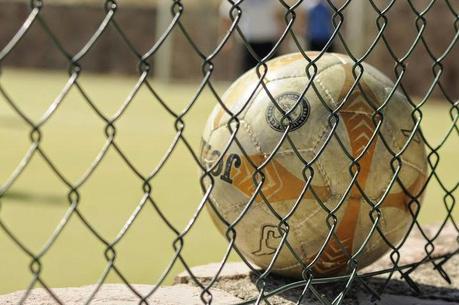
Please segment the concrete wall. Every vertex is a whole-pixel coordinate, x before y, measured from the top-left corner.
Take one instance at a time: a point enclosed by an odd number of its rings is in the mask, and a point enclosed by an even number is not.
[[[64,47],[71,54],[77,52],[92,35],[105,15],[102,5],[88,5],[73,6],[51,3],[43,8],[41,15]],[[49,37],[37,22],[23,40],[4,62],[3,66],[62,69],[67,68],[68,61],[57,49]],[[114,28],[110,26],[88,55],[80,62],[86,71],[125,73],[137,73],[137,60]],[[115,20],[140,54],[145,52],[155,43],[157,9],[153,6],[125,6],[121,5],[117,11]],[[181,21],[190,36],[203,53],[207,55],[218,45],[218,17],[216,4],[196,5],[187,6],[185,1],[185,10]],[[413,41],[417,33],[415,22],[416,17],[405,1],[398,1],[387,15],[389,21],[385,36],[397,55],[401,57]],[[436,56],[440,55],[454,37],[454,16],[448,9],[444,1],[438,1],[426,16],[427,24],[423,37]],[[175,79],[196,80],[202,77],[201,69],[202,61],[178,27],[172,34],[171,77]],[[421,42],[406,62],[407,70],[403,83],[411,95],[423,95],[432,81],[432,61]],[[27,3],[2,0],[0,4],[0,47],[4,46],[17,30],[30,11]],[[234,80],[240,73],[239,62],[241,48],[235,48],[229,52],[223,53],[214,58],[215,68],[214,79]],[[459,49],[456,45],[443,63],[444,71],[441,81],[447,93],[455,100],[459,97],[458,79],[459,75]],[[393,78],[394,74],[394,62],[381,40],[368,60]],[[376,34],[375,22],[377,15],[370,12],[366,41],[367,47]],[[428,0],[421,0],[416,2],[420,9],[425,6]],[[434,95],[441,95],[437,88]],[[338,43],[338,49],[342,49]],[[345,31],[349,35],[353,34]]]
[[[54,4],[50,4],[43,8],[40,15],[67,52],[72,55],[80,50],[96,30],[105,15],[103,7],[92,5],[73,6]],[[37,20],[23,39],[4,61],[3,66],[35,68],[66,69],[68,65],[68,59],[61,53]],[[96,72],[137,73],[137,66],[138,60],[113,26],[109,26],[105,32],[81,62],[84,70]],[[139,54],[143,54],[151,48],[156,40],[156,8],[152,6],[142,7],[138,6],[128,7],[120,6],[116,13],[115,20]],[[207,54],[216,46],[217,36],[216,26],[218,21],[216,14],[210,14],[206,7],[193,6],[190,11],[186,11],[181,20],[189,34],[203,52]],[[201,67],[203,60],[199,57],[183,34],[181,30],[177,27],[171,36],[173,43],[171,59],[171,72],[173,78],[184,79],[194,79],[202,76]],[[0,4],[0,48],[6,45],[20,27],[29,14],[30,9],[27,3],[6,1]],[[238,59],[231,60],[218,58],[215,74],[219,79],[236,77],[238,68],[230,62]],[[153,56],[152,65],[157,57]],[[217,9],[212,5],[212,12]],[[228,74],[227,69],[233,71]]]
[[[72,55],[81,49],[95,31],[105,16],[103,6],[86,5],[82,6],[54,5],[48,5],[43,8],[40,15],[46,22],[53,33],[67,51]],[[29,32],[5,60],[4,65],[9,66],[41,68],[61,69],[67,67],[68,61],[57,48],[37,20]],[[97,72],[135,73],[137,68],[137,59],[111,25],[81,62],[84,69]],[[148,50],[154,40],[155,28],[155,8],[124,7],[116,13],[116,21],[123,29],[136,49],[142,52]],[[27,3],[0,2],[0,45],[4,46],[22,24],[30,10]]]
[[[456,33],[454,23],[456,19],[447,6],[445,1],[436,1],[431,10],[424,17],[427,23],[421,35],[435,58],[439,58],[453,40]],[[388,43],[399,58],[403,56],[414,42],[418,31],[416,27],[416,16],[406,1],[398,1],[387,15],[388,23],[385,33]],[[422,96],[426,93],[434,77],[432,67],[435,61],[429,54],[422,41],[418,42],[406,63],[407,70],[402,82],[411,94]],[[454,100],[459,100],[459,42],[456,42],[448,56],[442,61],[443,71],[440,81],[446,92]],[[394,67],[395,63],[383,43],[379,43],[369,61],[374,64],[394,79]],[[414,1],[417,9],[421,11],[430,1],[424,0]],[[459,3],[450,1],[455,7],[457,15],[459,11]],[[434,91],[434,96],[441,96],[438,86]],[[366,40],[371,41],[371,35]],[[419,19],[417,24],[422,25]],[[375,31],[371,31],[374,36]]]

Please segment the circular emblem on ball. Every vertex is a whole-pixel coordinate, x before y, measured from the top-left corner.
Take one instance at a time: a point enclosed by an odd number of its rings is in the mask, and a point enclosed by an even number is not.
[[[284,115],[271,101],[268,107],[266,113],[266,119],[268,123],[273,129],[277,131],[282,132],[286,130],[291,121],[291,126],[290,131],[296,130],[302,126],[306,121],[308,117],[310,112],[309,105],[306,99],[302,97],[302,99],[288,116],[290,120],[286,117],[284,119]],[[300,94],[296,93],[288,92],[290,93],[285,93],[275,98],[277,103],[283,111],[287,112],[296,104],[300,97]]]

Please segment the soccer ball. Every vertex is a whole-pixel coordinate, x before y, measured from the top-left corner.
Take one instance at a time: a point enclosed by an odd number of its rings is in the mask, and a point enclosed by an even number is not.
[[[242,76],[223,94],[222,101],[233,117],[220,105],[216,106],[209,118],[204,131],[201,154],[202,165],[211,173],[213,179],[207,178],[204,184],[213,207],[208,210],[219,231],[226,233],[228,224],[234,224],[236,246],[250,261],[265,269],[272,263],[272,272],[298,278],[307,265],[317,275],[326,276],[346,273],[351,270],[349,262],[357,262],[357,268],[365,267],[379,258],[406,235],[421,201],[421,192],[426,181],[427,167],[424,144],[411,114],[413,108],[399,91],[392,92],[395,85],[373,66],[363,63],[364,71],[358,85],[354,86],[353,61],[345,55],[325,52],[316,62],[317,70],[311,86],[303,95],[313,71],[300,52],[279,57],[267,62],[267,72],[262,85],[254,68]],[[314,60],[319,53],[309,52],[308,56]]]

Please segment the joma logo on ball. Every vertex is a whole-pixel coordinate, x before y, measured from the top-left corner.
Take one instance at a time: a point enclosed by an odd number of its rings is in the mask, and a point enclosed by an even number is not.
[[[231,176],[232,168],[239,168],[242,162],[241,158],[238,154],[232,153],[227,156],[224,156],[220,161],[221,152],[213,149],[209,144],[203,141],[202,146],[202,151],[201,156],[203,165],[207,169],[213,168],[210,172],[213,176],[218,177],[224,181],[231,184],[233,183]],[[219,160],[218,164],[214,167],[215,163]]]

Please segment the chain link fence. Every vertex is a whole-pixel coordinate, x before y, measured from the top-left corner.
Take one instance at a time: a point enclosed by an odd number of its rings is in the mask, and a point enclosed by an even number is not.
[[[453,250],[437,255],[435,242],[447,226],[452,226],[455,233],[459,231],[454,215],[458,182],[446,183],[438,171],[444,145],[459,137],[459,100],[446,90],[442,82],[446,59],[453,52],[459,37],[459,9],[453,1],[427,0],[423,6],[413,1],[407,1],[410,12],[415,18],[416,36],[402,53],[395,52],[385,35],[396,1],[367,1],[377,29],[370,45],[360,54],[352,50],[344,34],[347,12],[352,1],[325,1],[333,12],[333,33],[327,46],[333,43],[345,52],[351,78],[348,92],[344,92],[337,108],[329,106],[315,82],[323,60],[328,56],[325,50],[315,53],[306,52],[294,27],[301,2],[278,0],[278,6],[283,15],[283,28],[273,49],[264,57],[259,57],[238,25],[245,11],[241,7],[244,1],[229,1],[231,24],[210,52],[204,52],[182,20],[187,12],[187,1],[168,1],[170,22],[158,40],[150,39],[150,48],[145,52],[139,52],[116,19],[122,7],[117,1],[104,1],[104,16],[95,32],[76,53],[67,50],[43,16],[47,1],[31,0],[29,14],[15,34],[0,50],[0,66],[13,53],[23,37],[34,27],[40,27],[52,41],[52,47],[65,57],[68,67],[68,79],[57,96],[39,120],[32,119],[10,94],[0,75],[0,97],[28,127],[30,146],[17,167],[0,186],[0,198],[7,195],[17,179],[26,172],[32,158],[41,158],[66,187],[68,208],[57,227],[39,252],[32,251],[9,227],[0,210],[0,229],[29,257],[32,278],[19,304],[25,303],[31,290],[38,285],[44,288],[58,304],[64,304],[43,279],[43,259],[50,251],[72,218],[77,218],[93,235],[104,248],[106,267],[93,293],[83,304],[89,304],[110,273],[114,273],[139,297],[139,304],[148,304],[148,299],[166,280],[175,266],[180,265],[188,272],[194,284],[202,289],[201,298],[203,305],[212,303],[212,290],[230,255],[234,253],[252,269],[259,295],[240,304],[268,304],[273,296],[298,288],[297,304],[308,298],[324,304],[341,304],[353,286],[366,289],[378,297],[393,277],[399,274],[414,291],[420,291],[410,274],[423,264],[430,264],[445,281],[451,281],[443,265],[459,250],[456,244]],[[237,112],[224,103],[225,99],[218,93],[213,78],[216,57],[221,55],[228,40],[238,38],[258,63],[252,73],[257,76],[251,98],[256,90],[263,92],[272,103],[272,111],[278,111],[279,137],[272,150],[266,152],[262,159],[255,160],[241,139],[242,111],[252,101],[249,97]],[[84,174],[75,183],[62,171],[41,144],[45,127],[72,89],[76,91],[104,125],[105,144]],[[115,239],[106,239],[80,209],[84,203],[82,188],[92,177],[109,152],[116,153],[135,175],[144,194]],[[114,116],[107,116],[90,97],[78,78],[86,68],[81,62],[107,30],[114,30],[137,60],[138,79]],[[118,246],[147,205],[151,206],[175,237],[171,243],[158,245],[158,250],[172,246],[174,253],[152,290],[146,296],[139,293],[116,264]],[[117,142],[117,124],[142,88],[148,91],[152,99],[164,109],[173,120],[175,134],[166,153],[150,173],[145,174],[132,162],[130,157]],[[184,108],[178,112],[157,92],[151,78],[155,56],[175,32],[181,33],[200,61],[201,75],[200,83]],[[200,184],[204,195],[185,229],[180,229],[164,214],[153,193],[155,178],[174,154],[179,145],[184,145],[200,173],[199,178],[189,177],[189,183]],[[385,152],[391,155],[385,168],[390,177],[383,193],[375,197],[366,194],[360,177],[366,156],[375,141],[385,142],[381,127],[387,118],[385,109],[396,94],[402,95],[413,127],[404,131],[405,140],[396,151],[384,142]],[[207,206],[227,241],[227,249],[213,279],[204,283],[194,276],[190,264],[183,253],[189,233]],[[217,157],[209,161],[207,155],[211,149],[205,142],[200,152],[193,148],[186,134],[188,115],[198,101],[204,89],[211,92],[224,119],[221,127],[228,131],[227,141]],[[265,82],[271,68],[269,61],[289,39],[303,62],[308,80],[291,108],[284,109]],[[309,159],[305,159],[293,134],[296,128],[292,116],[308,90],[314,90],[329,114],[323,120],[326,127],[325,140]],[[327,231],[318,252],[304,260],[291,243],[292,218],[307,192],[326,216],[320,223]],[[270,172],[280,148],[287,145],[301,166],[304,179],[288,210],[282,213],[270,202],[269,187],[273,178]],[[258,269],[238,241],[245,233],[237,228],[242,219],[250,219],[250,208],[256,204],[264,204],[270,219],[276,219],[267,232],[277,240],[268,256],[263,270]],[[315,186],[314,173],[319,158],[330,150],[332,141],[337,141],[347,163],[347,186],[334,207],[330,206]],[[367,115],[372,130],[361,152],[350,152],[337,130],[343,123],[339,118],[358,90],[370,109]],[[369,59],[378,46],[390,54],[391,60],[393,84],[381,104],[374,106],[362,79],[368,68],[363,62]],[[366,206],[371,224],[356,252],[339,236],[340,214],[346,206],[346,199],[355,192],[360,194],[361,204]],[[222,211],[213,192],[218,187],[217,178],[232,182],[231,166],[238,168],[242,165],[248,167],[246,175],[250,177],[248,191],[236,217],[229,218]],[[409,228],[399,242],[394,242],[381,226],[384,203],[393,187],[401,188],[409,215]],[[440,2],[448,8],[455,34],[441,53],[434,52],[423,34],[428,26],[427,17],[432,8]],[[404,86],[404,78],[409,68],[408,62],[416,48],[425,49],[431,60],[415,64],[430,67],[432,80],[420,98],[412,98]],[[429,139],[421,129],[425,108],[435,90],[448,105],[449,114],[441,119],[448,121],[448,128],[439,139]],[[415,191],[404,185],[401,168],[408,166],[403,153],[413,145],[422,143],[426,150],[426,175]],[[433,183],[441,188],[442,198],[424,205],[436,204],[445,216],[434,232],[426,232],[425,225],[419,221],[422,197]],[[362,251],[371,240],[376,235],[389,251],[390,267],[364,272],[359,271]],[[283,251],[290,251],[301,269],[300,276],[283,286],[272,288],[272,274]],[[417,262],[403,263],[403,248],[411,231],[417,231],[425,241],[424,247],[412,250],[423,254]],[[318,272],[321,266],[325,268],[330,247],[337,247],[345,258],[337,275]],[[378,291],[367,284],[366,278],[377,276],[385,276],[385,283]],[[336,285],[332,295],[323,291],[322,284]],[[236,145],[241,155],[232,158],[227,152]],[[458,157],[454,155],[451,166],[457,166]]]

